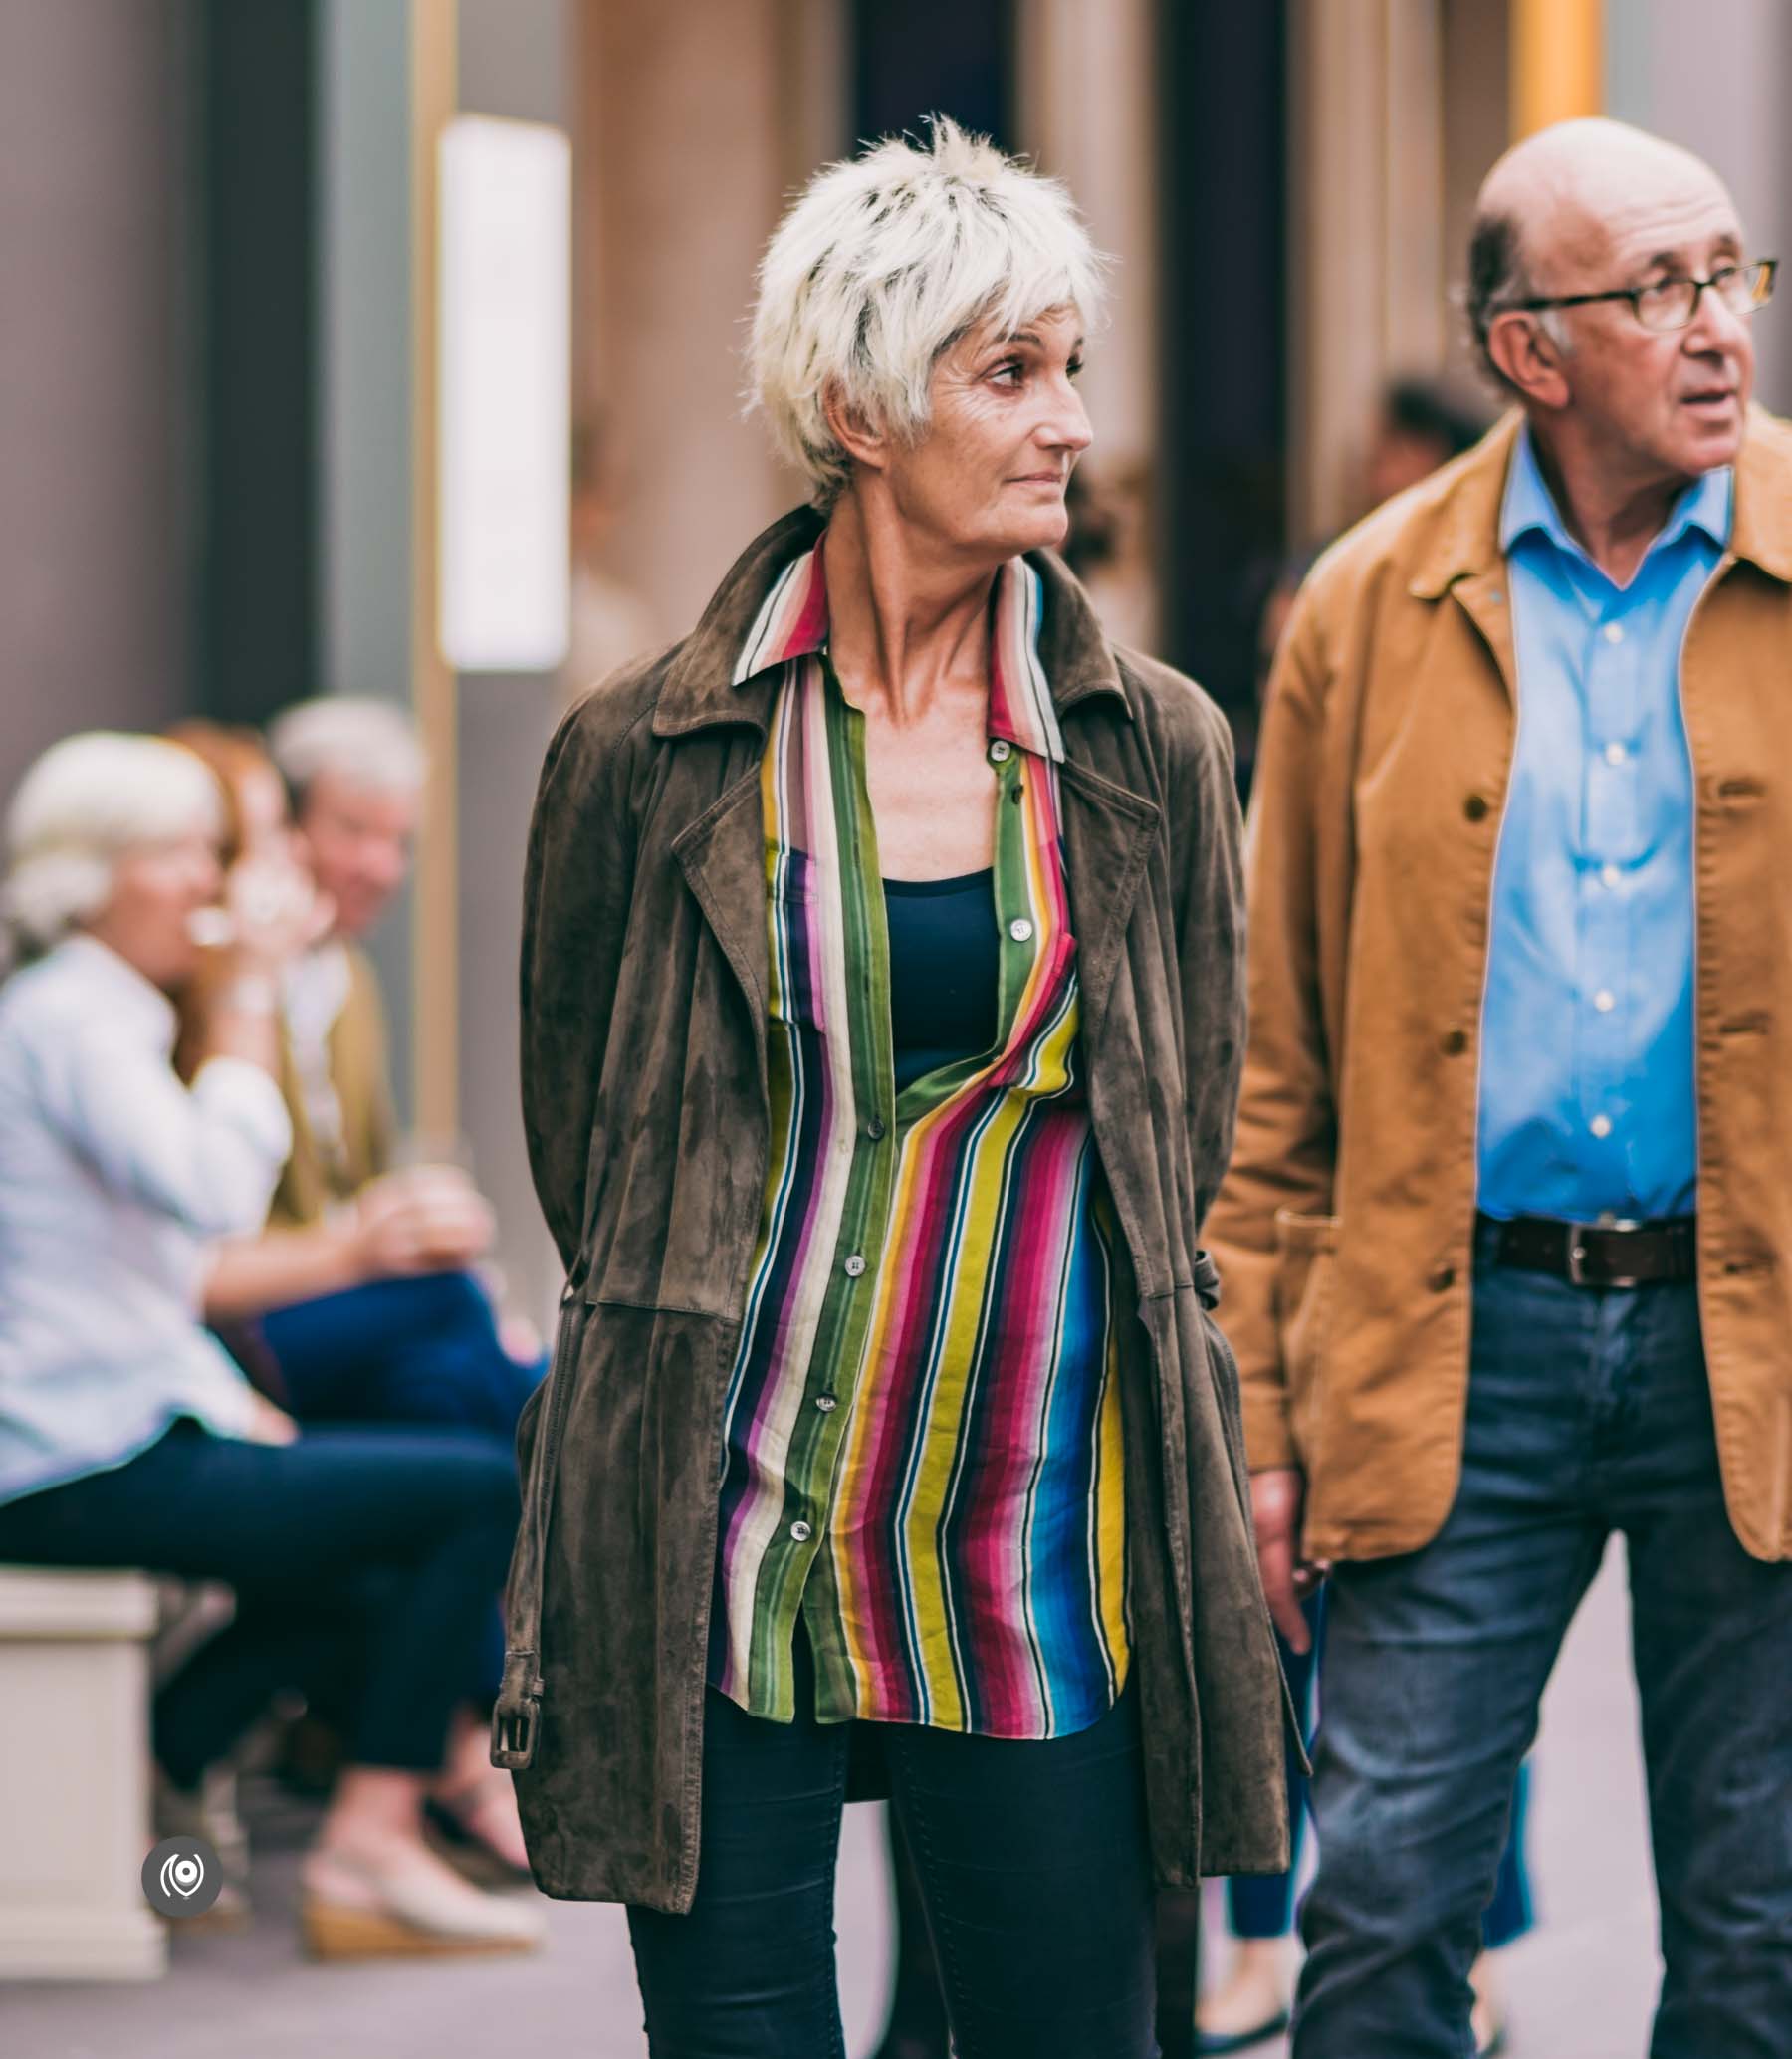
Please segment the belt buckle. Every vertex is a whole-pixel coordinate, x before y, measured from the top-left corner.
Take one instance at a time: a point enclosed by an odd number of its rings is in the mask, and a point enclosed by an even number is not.
[[[1585,1269],[1588,1253],[1584,1239],[1589,1232],[1635,1232],[1647,1227],[1642,1220],[1612,1217],[1592,1224],[1574,1223],[1568,1226],[1567,1276],[1571,1284],[1581,1287],[1589,1284]],[[1635,1287],[1643,1283],[1639,1276],[1617,1276],[1597,1283],[1603,1287],[1622,1289]]]

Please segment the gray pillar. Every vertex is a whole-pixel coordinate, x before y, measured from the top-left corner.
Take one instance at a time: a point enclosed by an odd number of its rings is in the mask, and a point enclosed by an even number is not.
[[[32,758],[60,736],[88,727],[157,728],[181,713],[186,691],[190,504],[183,465],[190,411],[186,387],[185,120],[183,11],[172,0],[0,1],[0,273],[5,299],[0,335],[0,803]]]

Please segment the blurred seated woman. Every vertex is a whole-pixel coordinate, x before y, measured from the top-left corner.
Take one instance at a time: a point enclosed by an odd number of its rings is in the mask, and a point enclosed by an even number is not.
[[[465,1172],[454,1166],[423,1165],[368,1175],[384,1159],[389,1128],[380,1061],[347,1063],[309,1088],[296,1054],[310,984],[331,977],[332,946],[327,942],[297,957],[283,970],[278,1073],[295,1138],[269,1225],[219,1245],[208,1275],[205,1310],[214,1326],[253,1323],[285,1404],[300,1422],[431,1422],[482,1429],[511,1445],[522,1406],[546,1370],[539,1339],[527,1327],[513,1350],[478,1266],[490,1249],[495,1228],[491,1210]],[[169,733],[212,768],[224,799],[224,865],[305,862],[303,839],[295,836],[282,778],[253,732],[190,720]],[[184,1003],[175,1065],[189,1079],[198,1053],[206,982],[200,981]],[[493,1692],[502,1663],[502,1633],[495,1633]],[[321,1108],[319,1090],[339,1104]]]
[[[18,966],[0,989],[0,1560],[51,1565],[131,1566],[234,1588],[236,1617],[156,1694],[151,1740],[162,1777],[189,1796],[283,1687],[303,1686],[321,1641],[364,1633],[353,1749],[303,1869],[303,1924],[318,1956],[530,1948],[541,1939],[539,1912],[472,1887],[423,1842],[421,1809],[433,1789],[453,1785],[484,1747],[467,1703],[519,1512],[511,1455],[489,1437],[439,1429],[305,1431],[259,1393],[197,1321],[208,1245],[261,1223],[291,1138],[276,1084],[278,976],[311,932],[310,896],[270,869],[246,872],[219,912],[221,811],[212,775],[189,752],[162,740],[92,733],[59,743],[30,770],[10,809],[3,908]],[[231,931],[222,977],[210,982],[191,1088],[171,1068],[176,997],[193,978],[207,924]]]

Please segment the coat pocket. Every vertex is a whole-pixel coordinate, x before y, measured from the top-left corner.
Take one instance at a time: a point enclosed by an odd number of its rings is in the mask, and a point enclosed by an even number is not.
[[[1331,1318],[1339,1224],[1337,1216],[1305,1215],[1281,1209],[1275,1219],[1277,1258],[1274,1292],[1277,1339],[1289,1393],[1291,1429],[1303,1460],[1310,1471],[1319,1432]]]

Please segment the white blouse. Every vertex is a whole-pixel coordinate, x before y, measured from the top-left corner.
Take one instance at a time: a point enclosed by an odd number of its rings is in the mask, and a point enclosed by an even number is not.
[[[281,1092],[266,1072],[242,1059],[212,1058],[187,1089],[170,1065],[177,1017],[168,999],[123,960],[90,937],[74,936],[0,986],[0,1500],[122,1464],[154,1442],[177,1415],[189,1415],[221,1435],[242,1435],[251,1421],[254,1394],[234,1361],[200,1325],[200,1300],[211,1241],[260,1229],[292,1141]]]

